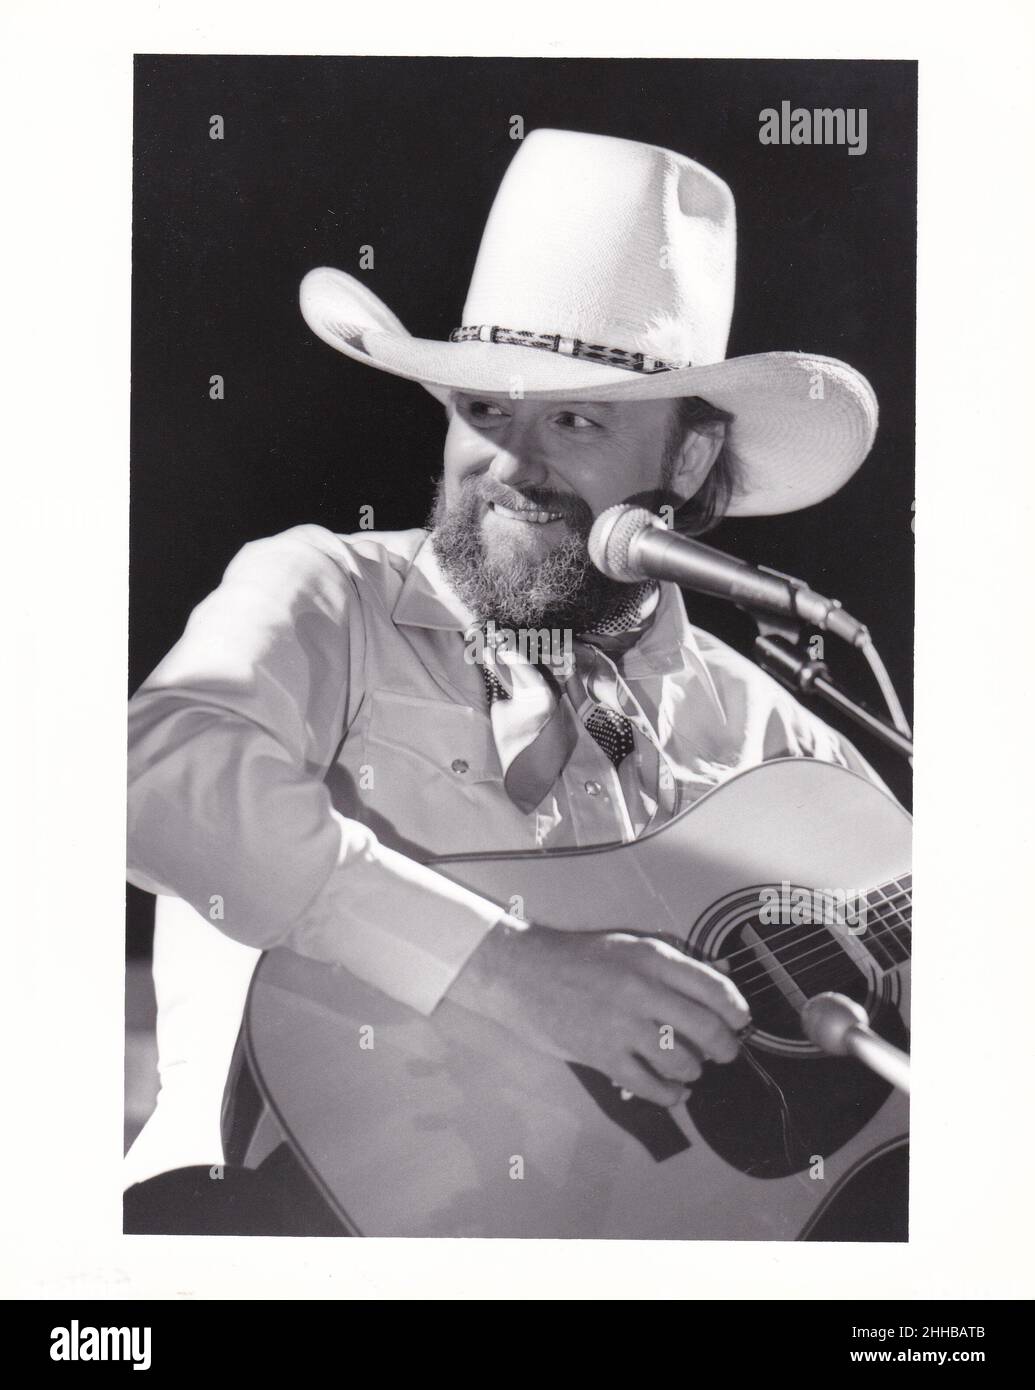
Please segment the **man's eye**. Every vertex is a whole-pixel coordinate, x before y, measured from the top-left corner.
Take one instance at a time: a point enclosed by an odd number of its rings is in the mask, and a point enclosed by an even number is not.
[[[557,417],[559,422],[567,428],[580,430],[597,428],[596,423],[588,418],[569,412],[565,412]]]
[[[480,420],[505,418],[506,412],[494,402],[480,401],[475,400],[467,403],[467,410],[472,417]]]

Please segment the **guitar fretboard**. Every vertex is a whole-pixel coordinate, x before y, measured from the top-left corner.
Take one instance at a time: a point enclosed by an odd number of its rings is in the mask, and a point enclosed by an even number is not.
[[[871,889],[866,896],[866,930],[857,938],[867,949],[875,964],[882,970],[893,970],[908,962],[911,956],[911,910],[912,878],[909,872],[895,879]]]

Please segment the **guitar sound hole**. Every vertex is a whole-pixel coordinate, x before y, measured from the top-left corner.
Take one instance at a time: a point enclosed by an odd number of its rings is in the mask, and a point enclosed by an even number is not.
[[[879,972],[868,966],[868,951],[846,930],[851,924],[817,902],[812,920],[787,920],[792,916],[807,916],[805,909],[788,912],[786,903],[760,907],[760,891],[754,888],[723,904],[697,940],[707,958],[728,974],[751,1006],[755,1044],[796,1051],[811,1050],[799,1022],[801,1007],[807,999],[828,990],[845,994],[870,1010],[880,993]]]

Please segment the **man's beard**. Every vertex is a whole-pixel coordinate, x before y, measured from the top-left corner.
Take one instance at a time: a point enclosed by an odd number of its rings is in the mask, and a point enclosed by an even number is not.
[[[484,475],[471,475],[460,482],[457,498],[447,505],[443,481],[439,482],[430,522],[432,546],[445,575],[465,606],[481,621],[494,620],[498,627],[514,630],[540,628],[588,632],[631,592],[628,586],[607,578],[591,564],[587,543],[594,519],[588,505],[576,495],[527,486],[519,493]],[[482,536],[482,520],[491,502],[512,507],[535,505],[545,511],[559,513],[567,533],[545,557],[523,556],[516,547],[490,557]]]

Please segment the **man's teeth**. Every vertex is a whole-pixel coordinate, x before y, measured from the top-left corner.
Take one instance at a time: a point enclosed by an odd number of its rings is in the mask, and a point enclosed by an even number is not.
[[[561,519],[561,513],[546,512],[531,508],[514,509],[506,507],[496,501],[492,506],[495,511],[506,518],[537,524],[544,524]]]

